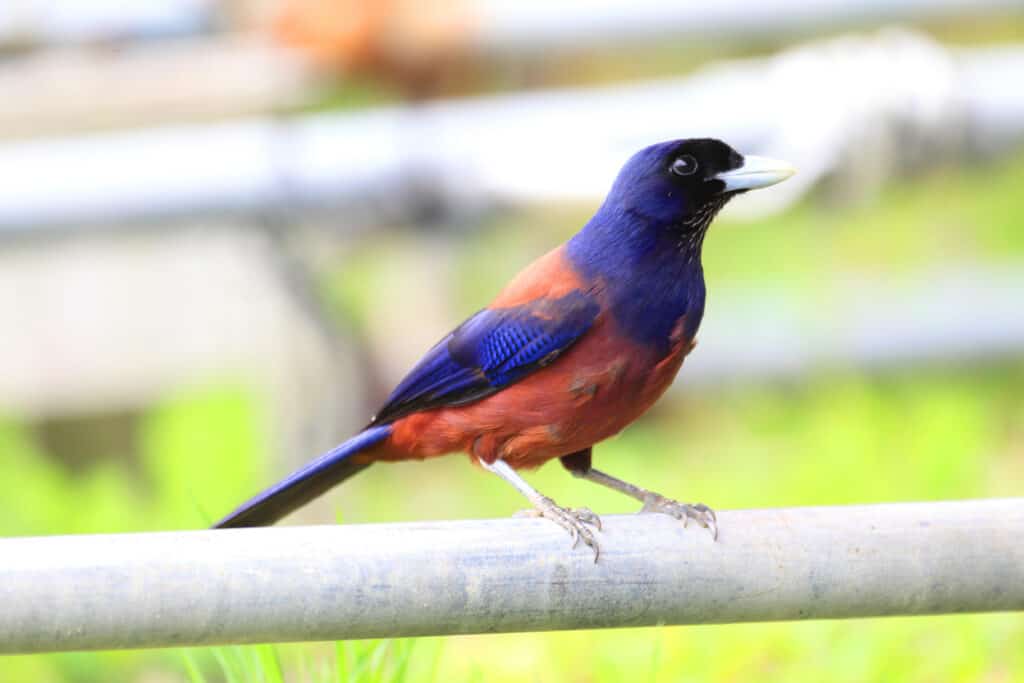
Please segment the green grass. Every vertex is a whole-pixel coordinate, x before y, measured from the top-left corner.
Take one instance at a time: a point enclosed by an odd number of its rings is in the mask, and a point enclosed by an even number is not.
[[[42,450],[31,429],[22,422],[0,418],[0,471],[6,473],[0,480],[0,536],[138,531],[199,528],[252,492],[271,477],[262,402],[246,390],[230,384],[225,387],[191,391],[168,398],[144,417],[140,431],[141,461],[137,470],[124,468],[118,453],[74,475]],[[179,663],[172,653],[113,652],[109,653],[68,653],[46,656],[0,658],[0,681],[102,683],[136,680],[147,669],[176,671]]]
[[[442,650],[443,639],[385,639],[334,643],[332,648],[324,648],[323,644],[282,646],[264,645],[182,650],[182,666],[190,683],[284,683],[290,679],[312,683],[359,683],[365,681],[396,683],[413,680],[419,683],[435,682],[438,657]],[[413,659],[413,651],[424,654]]]
[[[138,471],[124,469],[115,457],[92,464],[85,472],[72,473],[42,451],[31,430],[21,422],[0,419],[0,468],[6,472],[18,472],[18,476],[0,478],[0,498],[5,504],[5,514],[0,515],[0,535],[97,532],[105,530],[118,532],[201,527],[234,501],[249,493],[268,477],[268,441],[261,425],[265,423],[259,399],[241,388],[230,386],[216,389],[193,391],[170,397],[144,417],[140,432],[141,463]]]
[[[222,680],[226,683],[284,683],[284,674],[277,649],[271,645],[257,645],[246,647],[217,647],[202,651],[185,650],[183,654],[184,666],[191,683],[211,683],[215,680]],[[203,662],[204,654],[215,663],[215,667]],[[215,671],[211,676],[207,672],[212,669]]]

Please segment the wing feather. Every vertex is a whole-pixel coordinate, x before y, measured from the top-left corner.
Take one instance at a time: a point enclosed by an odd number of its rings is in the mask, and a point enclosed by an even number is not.
[[[486,397],[548,365],[583,336],[592,326],[601,308],[593,297],[579,290],[574,290],[556,299],[544,298],[516,306],[481,310],[436,344],[399,384],[373,420],[372,425],[388,423],[411,413],[447,406],[463,405]]]

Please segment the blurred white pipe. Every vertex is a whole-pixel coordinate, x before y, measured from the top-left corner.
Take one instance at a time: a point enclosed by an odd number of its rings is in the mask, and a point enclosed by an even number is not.
[[[919,20],[934,17],[966,15],[973,16],[1001,10],[1021,10],[1020,0],[813,0],[773,0],[769,2],[752,2],[748,0],[716,0],[712,2],[666,2],[662,0],[549,0],[545,2],[524,2],[520,0],[473,0],[471,4],[476,18],[475,46],[481,50],[495,52],[534,52],[545,47],[566,48],[598,45],[605,46],[655,38],[699,36],[703,38],[757,34],[777,35],[804,29],[888,21]]]
[[[79,0],[54,2],[50,0],[4,0],[0,5],[0,41],[25,41],[41,43],[76,43],[119,38],[144,38],[198,34],[208,28],[213,21],[215,0],[134,0],[127,2],[120,0]]]
[[[966,53],[958,62],[961,81],[970,89],[963,94],[966,106],[965,110],[967,131],[975,145],[987,151],[992,151],[1008,141],[1020,139],[1024,128],[1024,80],[1024,50],[1019,46],[999,46],[989,48],[973,49]]]
[[[881,276],[837,279],[821,297],[828,305],[811,306],[806,298],[760,286],[756,289],[711,285],[709,295],[712,300],[701,328],[700,344],[686,360],[686,367],[674,387],[681,391],[705,389],[708,384],[801,376],[821,367],[876,369],[931,362],[954,364],[964,360],[1018,357],[1024,347],[1024,316],[1019,314],[1024,296],[1024,275],[1019,267],[985,266],[918,271],[913,278]]]
[[[942,147],[968,136],[995,147],[1024,138],[1024,89],[1005,86],[1024,64],[1024,47],[950,53],[924,38],[903,32],[885,31],[868,38],[842,38],[785,52],[776,57],[713,65],[690,77],[600,89],[572,89],[433,103],[417,107],[297,117],[289,120],[253,119],[203,126],[180,126],[70,139],[22,142],[0,146],[0,232],[17,232],[49,226],[71,227],[212,212],[377,202],[379,207],[399,206],[411,188],[425,185],[450,204],[479,201],[600,200],[623,161],[636,149],[656,141],[685,136],[720,136],[742,151],[792,160],[801,171],[787,183],[740,199],[735,209],[776,210],[802,195],[817,179],[866,147],[865,140],[882,147],[873,158],[897,155],[914,143],[920,148]]]

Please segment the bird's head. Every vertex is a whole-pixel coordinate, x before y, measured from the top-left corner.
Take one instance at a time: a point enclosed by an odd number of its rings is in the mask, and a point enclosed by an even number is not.
[[[659,225],[702,234],[716,213],[731,197],[749,190],[770,186],[789,178],[796,170],[788,163],[762,157],[742,155],[720,140],[708,138],[696,138],[662,142],[642,149],[630,158],[619,173],[605,203],[606,208],[630,213]]]
[[[703,317],[705,296],[701,252],[705,231],[719,209],[734,195],[777,183],[791,176],[795,170],[787,163],[740,154],[721,141],[713,139],[686,139],[660,143],[641,150],[630,158],[620,172],[603,205],[588,222],[566,245],[566,255],[576,270],[606,296],[610,310],[621,330],[642,344],[665,351],[670,347],[680,320],[684,320],[683,335],[692,339]]]

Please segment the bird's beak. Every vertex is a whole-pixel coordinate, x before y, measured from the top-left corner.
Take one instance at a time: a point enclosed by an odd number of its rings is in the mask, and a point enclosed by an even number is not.
[[[724,183],[726,192],[763,188],[779,183],[793,175],[797,170],[787,162],[759,156],[747,155],[740,167],[714,175],[715,179],[720,180]]]

